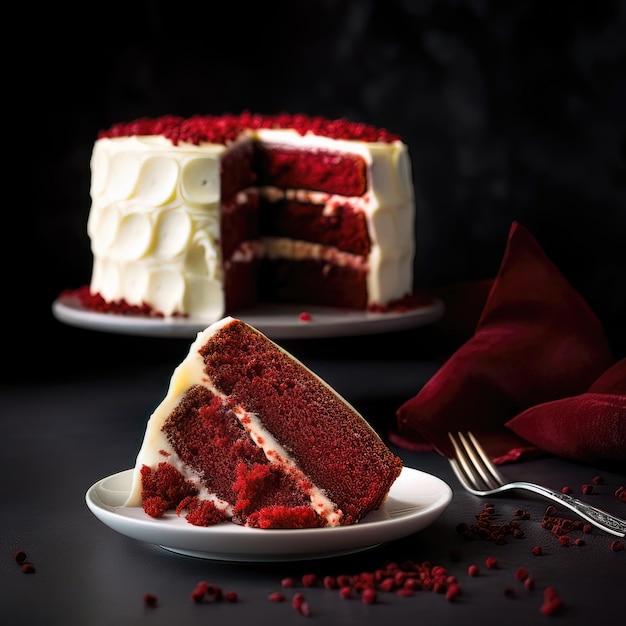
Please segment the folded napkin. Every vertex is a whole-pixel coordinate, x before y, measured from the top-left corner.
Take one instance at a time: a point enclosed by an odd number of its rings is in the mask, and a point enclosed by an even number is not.
[[[503,260],[488,294],[473,336],[455,351],[420,391],[397,410],[397,431],[390,436],[397,445],[415,449],[433,448],[449,457],[452,450],[447,431],[471,430],[497,463],[510,462],[538,454],[553,454],[585,462],[603,461],[626,463],[626,360],[616,363],[602,325],[580,294],[575,291],[523,226],[515,221],[511,227]]]

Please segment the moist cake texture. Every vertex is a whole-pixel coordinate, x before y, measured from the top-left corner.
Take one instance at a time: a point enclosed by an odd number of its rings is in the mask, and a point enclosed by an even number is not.
[[[229,520],[242,525],[264,528],[302,528],[356,524],[370,512],[381,507],[402,467],[401,459],[392,453],[364,418],[329,385],[266,336],[238,319],[226,317],[199,333],[188,354],[172,375],[167,395],[150,417],[134,469],[133,482],[127,505],[142,506],[148,515],[158,518],[173,510],[195,525],[209,525]]]

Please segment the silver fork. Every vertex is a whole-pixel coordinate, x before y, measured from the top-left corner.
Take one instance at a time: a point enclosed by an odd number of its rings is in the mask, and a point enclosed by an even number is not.
[[[465,435],[459,431],[456,436],[452,433],[448,433],[454,449],[454,456],[448,460],[452,468],[462,485],[468,492],[480,496],[489,496],[513,489],[527,490],[538,494],[557,502],[570,509],[578,515],[606,532],[622,537],[626,536],[626,521],[616,517],[567,494],[553,490],[538,484],[520,481],[506,482],[470,431]]]

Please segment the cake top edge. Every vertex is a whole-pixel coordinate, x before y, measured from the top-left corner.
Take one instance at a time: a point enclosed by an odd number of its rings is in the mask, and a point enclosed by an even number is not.
[[[264,115],[245,111],[239,114],[209,115],[196,115],[188,118],[172,115],[139,118],[128,122],[120,122],[98,133],[98,139],[137,136],[164,136],[177,146],[180,142],[198,145],[202,143],[228,144],[234,142],[244,131],[265,129],[292,130],[302,135],[311,134],[339,140],[350,140],[368,143],[392,143],[402,141],[399,135],[392,133],[384,128],[379,128],[369,124],[351,121],[345,118],[331,119],[325,117],[283,113],[275,115]]]

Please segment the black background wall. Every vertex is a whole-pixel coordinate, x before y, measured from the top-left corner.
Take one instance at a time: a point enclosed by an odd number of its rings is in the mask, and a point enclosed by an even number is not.
[[[5,154],[5,188],[13,190],[5,205],[4,254],[9,253],[3,319],[24,347],[14,359],[14,374],[22,374],[21,362],[35,363],[53,376],[58,352],[83,354],[86,342],[100,342],[105,354],[119,339],[64,327],[51,316],[50,305],[61,290],[89,283],[91,259],[86,228],[89,205],[90,154],[98,129],[142,116],[253,111],[268,113],[287,111],[349,118],[382,126],[402,135],[410,148],[417,196],[416,286],[426,288],[495,275],[513,219],[526,225],[571,283],[581,292],[605,325],[618,356],[626,352],[626,3],[615,0],[502,2],[483,0],[321,0],[309,2],[274,0],[269,3],[144,1],[99,3],[70,11],[57,4],[18,7],[4,26],[14,41],[4,53],[6,135],[14,136],[20,157],[14,165],[11,147]]]

